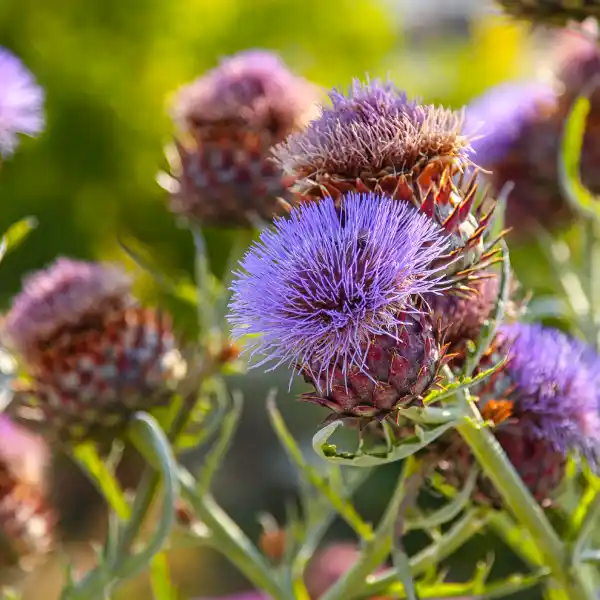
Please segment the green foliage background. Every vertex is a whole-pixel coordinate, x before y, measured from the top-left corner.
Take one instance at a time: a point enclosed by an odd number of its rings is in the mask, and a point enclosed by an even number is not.
[[[157,170],[164,166],[163,147],[169,140],[171,125],[166,111],[169,95],[180,85],[215,65],[219,57],[251,46],[277,49],[293,68],[324,87],[348,84],[353,76],[391,76],[401,86],[425,99],[459,107],[489,86],[533,70],[525,32],[493,14],[472,22],[467,38],[425,29],[412,36],[404,35],[401,20],[384,3],[373,0],[115,0],[1,0],[0,5],[0,43],[20,55],[47,91],[47,130],[39,140],[26,140],[14,158],[3,165],[0,180],[0,227],[2,231],[22,216],[35,215],[41,225],[2,266],[1,305],[6,306],[25,272],[42,267],[58,255],[128,261],[118,243],[118,236],[136,239],[162,268],[174,274],[193,269],[190,237],[178,228],[166,209],[164,193],[154,181]],[[226,590],[226,585],[205,584],[205,558],[185,554],[179,573],[189,591]],[[214,268],[221,269],[235,232],[206,232]],[[31,598],[48,598],[56,575],[44,574],[32,590]],[[252,514],[261,507],[261,490],[255,490],[256,507],[240,506],[242,516],[256,529]],[[369,507],[381,505],[375,491],[364,500]],[[301,426],[309,430],[318,423],[319,415],[309,422],[300,418]],[[145,294],[155,296],[157,291],[146,276]],[[233,495],[235,475],[223,489]],[[181,307],[175,307],[182,324],[187,323]],[[132,588],[123,597],[137,598]]]

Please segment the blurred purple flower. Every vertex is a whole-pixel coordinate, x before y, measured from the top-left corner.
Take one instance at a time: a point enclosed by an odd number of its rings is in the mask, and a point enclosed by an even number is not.
[[[18,143],[18,134],[33,136],[38,135],[44,128],[44,117],[43,113],[44,93],[33,76],[16,56],[7,50],[0,47],[0,155],[7,157],[13,153]]]
[[[312,110],[318,97],[317,88],[306,80],[292,73],[277,54],[264,50],[249,50],[227,57],[216,67],[181,89],[175,101],[173,109],[174,117],[184,131],[189,130],[196,134],[204,126],[225,126],[236,125],[272,137],[271,144],[282,139],[304,119],[308,112]]]
[[[516,145],[526,143],[527,139],[523,139],[524,128],[540,117],[540,107],[553,104],[555,97],[554,88],[549,84],[535,81],[504,82],[492,88],[469,104],[465,117],[464,133],[472,138],[472,150],[474,154],[474,161],[480,166],[486,169],[493,169],[497,162],[503,160],[512,152]]]
[[[412,310],[411,297],[422,293],[439,291],[444,288],[444,279],[432,263],[443,256],[449,246],[435,225],[408,203],[397,203],[383,196],[351,193],[344,198],[341,217],[331,198],[294,209],[290,219],[277,219],[274,230],[263,231],[260,243],[253,246],[242,262],[243,271],[234,283],[230,317],[234,340],[249,334],[262,334],[251,342],[253,356],[258,353],[266,355],[256,366],[271,361],[278,365],[288,363],[298,369],[317,368],[316,376],[340,363],[345,374],[353,367],[363,368],[369,337],[382,334],[396,335],[404,322],[398,319],[399,311]]]
[[[13,300],[13,304],[2,326],[3,341],[13,350],[22,355],[27,355],[31,349],[35,352],[40,341],[50,338],[60,330],[77,325],[80,321],[90,314],[113,307],[125,307],[134,301],[130,295],[132,281],[128,274],[116,266],[78,261],[65,258],[58,258],[49,269],[39,271],[25,278],[22,292]]]
[[[199,224],[232,227],[247,227],[256,223],[257,217],[268,222],[273,216],[286,214],[295,200],[289,191],[281,170],[270,155],[272,146],[303,125],[316,110],[316,103],[320,95],[316,87],[303,78],[293,74],[276,53],[255,50],[240,53],[223,60],[221,64],[182,89],[175,100],[173,114],[182,134],[176,145],[178,156],[172,159],[173,178],[163,179],[170,194],[170,210]]]
[[[185,373],[185,364],[178,350],[168,316],[139,305],[131,296],[131,281],[127,274],[115,266],[60,259],[49,267],[26,278],[23,291],[13,300],[12,307],[5,318],[0,335],[7,347],[17,355],[29,378],[14,382],[14,396],[8,410],[26,426],[39,429],[53,440],[68,442],[84,439],[114,439],[135,411],[149,409],[170,399],[174,388]]]

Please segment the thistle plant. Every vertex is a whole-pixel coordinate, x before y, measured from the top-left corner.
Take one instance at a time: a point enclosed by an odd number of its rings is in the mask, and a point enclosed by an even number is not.
[[[170,179],[163,178],[171,211],[183,219],[194,240],[195,278],[170,278],[128,247],[129,255],[164,288],[197,312],[198,334],[179,330],[177,319],[135,295],[136,274],[117,264],[62,258],[26,278],[0,325],[4,415],[0,415],[0,537],[8,557],[0,566],[18,574],[0,581],[16,597],[28,569],[62,547],[42,465],[55,452],[69,455],[95,484],[112,510],[103,545],[87,572],[66,569],[61,600],[102,600],[114,596],[131,577],[147,572],[155,599],[173,599],[181,593],[169,576],[167,553],[171,548],[206,546],[222,554],[247,580],[247,592],[230,596],[231,600],[473,599],[509,597],[520,592],[551,600],[593,600],[600,590],[595,526],[600,516],[600,479],[597,472],[600,443],[600,297],[594,281],[600,255],[600,211],[592,194],[594,138],[583,127],[596,99],[587,81],[595,72],[596,48],[566,45],[552,85],[525,84],[517,97],[514,85],[473,103],[465,113],[412,100],[391,81],[353,81],[347,91],[332,90],[328,102],[314,112],[315,87],[288,70],[275,54],[254,51],[235,55],[179,92],[174,110],[179,152]],[[310,459],[289,431],[272,390],[265,413],[299,480],[297,500],[281,522],[262,514],[263,532],[255,544],[218,503],[212,486],[242,415],[243,398],[228,373],[244,374],[246,367],[270,373],[277,369],[306,384],[300,399],[319,406]],[[511,270],[500,189],[514,185],[505,213],[518,224],[515,210],[551,230],[542,240],[563,287],[561,330],[536,321],[536,313],[516,293],[525,286]],[[213,273],[202,227],[260,229],[260,234],[221,282]],[[378,466],[402,463],[378,521],[367,519],[354,495]],[[523,571],[499,578],[480,544],[491,534],[499,536],[521,561]],[[134,490],[124,489],[115,473],[123,443],[133,444],[148,463]],[[471,574],[458,577],[445,563],[469,542],[482,553]],[[21,114],[39,113],[41,92],[21,68]],[[585,235],[573,250],[550,225],[554,208]],[[17,133],[37,133],[40,123],[12,120],[4,152],[13,151]],[[5,234],[2,257],[32,229],[23,221]],[[510,9],[554,7],[578,19],[574,5],[550,3],[503,3]],[[345,523],[355,539],[332,541],[327,537],[337,518]],[[184,451],[206,446],[198,469],[184,467]],[[412,531],[421,531],[422,547],[416,550],[407,542]],[[423,491],[438,495],[438,508],[423,503]]]

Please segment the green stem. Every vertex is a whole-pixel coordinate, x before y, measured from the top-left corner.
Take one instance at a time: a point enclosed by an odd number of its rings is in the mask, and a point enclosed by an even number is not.
[[[87,473],[92,481],[98,488],[112,509],[122,521],[129,518],[131,513],[131,509],[121,489],[114,476],[108,469],[99,454],[96,446],[91,443],[85,443],[79,445],[72,450],[72,457],[77,464]]]
[[[229,517],[209,494],[198,495],[194,478],[185,469],[179,468],[179,476],[182,493],[191,504],[197,516],[206,526],[210,532],[208,543],[224,555],[253,585],[257,589],[265,592],[276,600],[294,600],[292,594],[284,590],[274,579],[271,566],[234,521]]]
[[[409,562],[412,574],[415,577],[423,574],[446,558],[450,556],[484,527],[487,521],[487,515],[483,516],[476,510],[469,511],[456,523],[436,542],[432,544],[411,558]],[[367,589],[369,597],[385,593],[390,586],[398,581],[398,572],[394,569],[389,569],[377,575],[371,575],[368,579]]]
[[[539,505],[530,494],[494,436],[484,423],[478,410],[468,393],[462,391],[458,394],[463,400],[468,418],[461,424],[457,425],[456,429],[468,445],[482,468],[500,494],[510,511],[529,533],[545,563],[551,569],[551,576],[559,586],[567,592],[572,600],[585,600],[592,597],[576,571],[570,571],[566,549],[544,514]]]
[[[402,475],[399,479],[390,501],[373,537],[365,541],[359,558],[352,568],[329,589],[322,598],[322,600],[348,600],[357,596],[363,591],[367,579],[385,560],[393,549],[396,525],[402,505],[410,493],[410,488],[414,477],[420,477],[420,462],[413,456],[406,459]]]
[[[596,491],[595,496],[587,508],[587,510],[577,533],[577,537],[573,549],[573,557],[575,563],[581,562],[581,557],[586,550],[591,536],[596,528],[600,518],[600,491]]]

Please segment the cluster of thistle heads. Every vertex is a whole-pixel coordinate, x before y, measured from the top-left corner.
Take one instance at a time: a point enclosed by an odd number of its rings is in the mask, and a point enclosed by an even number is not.
[[[563,224],[569,209],[558,191],[556,164],[561,125],[573,99],[600,67],[600,58],[589,21],[577,32],[562,30],[554,81],[503,86],[459,112],[411,99],[391,81],[357,79],[324,97],[318,87],[290,72],[278,56],[266,51],[243,52],[227,59],[176,94],[172,112],[177,131],[170,174],[162,176],[172,212],[193,226],[262,228],[260,240],[247,251],[233,285],[229,316],[233,339],[244,343],[253,366],[284,367],[302,376],[310,388],[301,398],[327,408],[330,419],[362,427],[387,421],[400,423],[403,409],[421,406],[424,398],[441,385],[446,369],[458,372],[468,360],[481,332],[495,317],[499,302],[510,309],[476,370],[504,360],[504,366],[474,389],[482,415],[495,425],[494,434],[535,498],[546,505],[558,488],[571,454],[595,468],[600,438],[598,356],[591,348],[559,331],[520,322],[516,285],[499,274],[501,228],[494,221],[496,198],[508,181],[514,183],[506,213],[517,234],[534,223],[549,227],[558,214]],[[41,433],[49,443],[110,442],[124,430],[132,414],[168,403],[190,370],[167,314],[142,305],[133,295],[131,277],[119,266],[60,258],[47,268],[28,276],[0,325],[2,343],[18,364],[6,421],[1,421],[0,452],[9,438],[27,435],[20,425]],[[20,134],[34,135],[41,132],[43,92],[19,60],[6,51],[0,51],[0,149],[6,159],[16,148]],[[15,471],[14,461],[1,451],[0,521],[3,528],[23,540],[46,539],[53,516],[45,511],[41,490]],[[449,480],[462,485],[474,463],[459,437],[450,433],[431,449],[432,465],[442,465]],[[582,167],[583,183],[595,192],[596,143],[594,134],[600,102],[594,95]],[[560,2],[505,2],[506,9],[522,16],[562,6]],[[481,501],[498,502],[490,483],[482,478],[475,491]],[[594,1],[585,16],[599,11]]]

